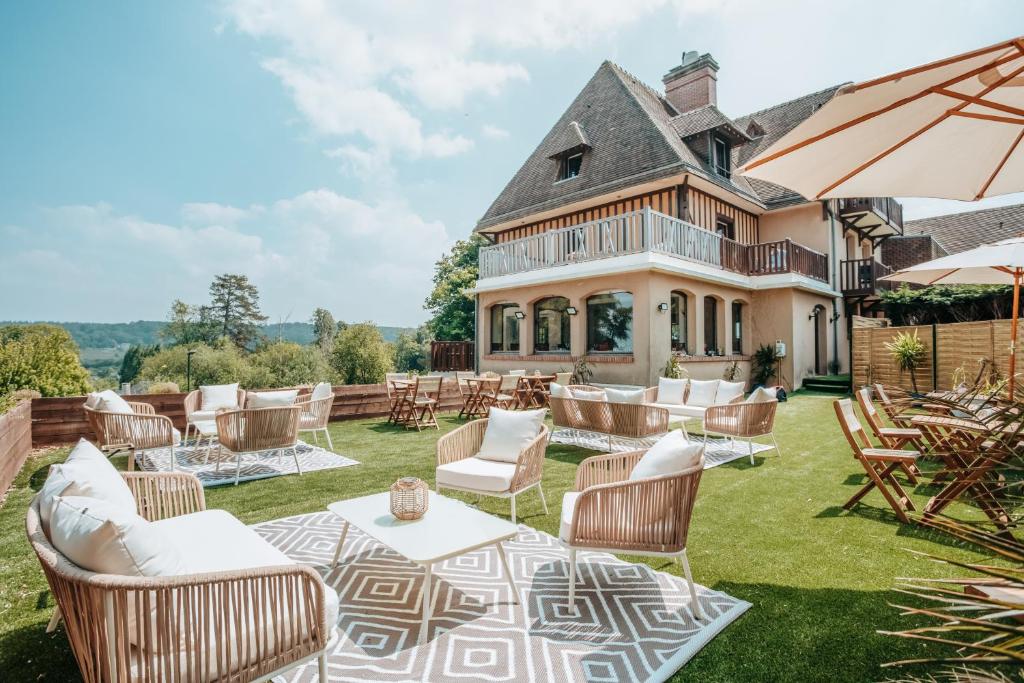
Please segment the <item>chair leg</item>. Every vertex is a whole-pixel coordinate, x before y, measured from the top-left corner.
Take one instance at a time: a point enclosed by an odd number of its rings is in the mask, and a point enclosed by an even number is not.
[[[236,486],[238,485],[240,476],[240,470],[241,466],[242,456],[241,452],[236,454],[236,474],[234,484]]]
[[[693,606],[693,612],[696,619],[703,620],[705,617],[703,610],[700,605],[695,588],[690,567],[685,548],[682,552],[681,557],[685,577],[687,581]]]
[[[296,469],[299,475],[302,475],[302,472],[297,455],[297,447],[293,446],[291,449],[292,451],[293,457],[296,467]]]
[[[48,634],[53,633],[58,627],[62,619],[62,615],[59,606],[54,608],[54,609],[45,631]]]
[[[315,445],[316,444],[317,446],[319,443],[319,432],[316,430],[313,431]]]
[[[511,501],[511,521],[514,525],[517,523],[516,516],[516,494],[513,494],[510,499]]]
[[[176,457],[174,444],[170,446],[171,468],[171,472],[175,471],[176,463]],[[146,458],[145,451],[144,453],[144,459]]]
[[[773,430],[770,434],[773,446],[779,456],[780,458],[781,456],[781,450],[779,449]]]
[[[328,444],[329,449],[333,452],[334,450],[332,441],[329,429],[325,427],[323,430]]]
[[[539,482],[537,486],[542,505],[545,515],[549,514],[548,508],[542,487],[542,486]]]
[[[327,671],[326,656],[321,654],[318,658],[318,663],[319,683],[327,683],[328,679],[328,673]]]
[[[750,464],[753,465],[754,463],[754,455],[752,443],[751,438],[747,436],[748,454],[750,460]]]
[[[569,549],[569,589],[568,604],[570,612],[575,613],[575,593],[576,571],[576,549]]]

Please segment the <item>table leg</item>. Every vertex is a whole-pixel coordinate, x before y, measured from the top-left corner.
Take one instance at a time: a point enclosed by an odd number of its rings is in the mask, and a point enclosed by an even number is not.
[[[432,563],[425,564],[425,573],[422,594],[422,618],[421,629],[418,640],[418,644],[422,645],[426,642],[428,634],[431,603]]]
[[[349,529],[349,523],[346,521],[343,526],[333,559],[332,564],[332,568],[337,566],[343,545]]]
[[[513,600],[516,604],[520,604],[520,596],[512,575],[503,546],[502,542],[500,541],[496,543],[497,551],[513,596]]]

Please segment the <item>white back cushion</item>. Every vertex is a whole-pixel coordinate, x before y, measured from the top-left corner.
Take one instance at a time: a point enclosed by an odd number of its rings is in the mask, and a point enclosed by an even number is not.
[[[286,407],[294,405],[298,392],[297,390],[280,390],[282,391],[260,392],[247,392],[246,403],[246,408],[259,408]]]
[[[503,462],[517,462],[521,451],[539,434],[547,409],[524,411],[509,411],[493,407],[489,410],[489,418],[481,447],[477,457],[482,459]]]
[[[750,403],[759,403],[777,400],[775,389],[770,390],[763,387],[756,387],[747,398],[745,402]]]
[[[630,474],[629,480],[634,480],[679,473],[700,463],[703,455],[703,444],[698,442],[690,443],[681,430],[675,430],[667,434],[652,446],[642,457]]]
[[[133,512],[126,512],[106,502],[87,497],[75,496],[57,496],[54,502],[50,523],[50,539],[55,548],[70,560],[84,569],[95,572],[132,576],[172,576],[187,573],[184,557],[178,547],[150,523]]]
[[[572,398],[570,391],[565,386],[553,381],[550,384],[550,396],[556,398]]]
[[[708,407],[714,404],[720,381],[716,379],[707,381],[691,380],[690,385],[690,391],[687,400],[687,405],[702,407]]]
[[[715,400],[716,404],[726,404],[737,398],[742,396],[744,392],[745,382],[731,382],[722,380],[719,384]]]
[[[103,390],[100,394],[95,408],[100,411],[127,414],[134,412],[127,402],[119,395],[115,392],[111,390]]]
[[[85,496],[97,499],[125,512],[134,514],[137,509],[135,498],[122,477],[104,455],[91,444],[83,439],[73,450],[65,463],[51,465],[49,473],[39,493],[39,511],[44,533],[48,533],[53,504],[56,496]]]
[[[508,371],[507,375],[518,376],[525,376],[526,372],[525,368],[520,370],[512,370]]]
[[[201,410],[206,411],[215,411],[222,408],[229,409],[239,409],[237,396],[238,382],[233,384],[200,386],[202,399]]]
[[[90,392],[87,396],[85,403],[85,407],[92,409],[98,409],[99,402],[101,399],[101,392]]]
[[[682,405],[688,381],[687,379],[678,379],[661,377],[658,384],[657,403]]]
[[[607,388],[605,394],[608,401],[614,403],[639,404],[643,403],[644,395],[645,391],[643,389],[633,390],[623,390]]]
[[[332,385],[327,382],[321,382],[314,387],[311,396],[311,400],[320,400],[329,397],[333,392]]]
[[[577,390],[572,390],[572,394],[573,398],[582,400],[603,401],[607,401],[607,396],[604,390],[591,391],[575,389]]]

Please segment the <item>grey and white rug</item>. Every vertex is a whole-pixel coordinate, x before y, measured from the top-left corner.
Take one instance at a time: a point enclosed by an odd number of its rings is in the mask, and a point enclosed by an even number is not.
[[[193,440],[174,448],[175,470],[189,472],[196,475],[205,487],[234,484],[236,472],[236,456],[225,451],[221,454],[219,472],[217,467],[218,448],[215,442],[210,450],[208,461],[206,444],[197,445]],[[256,453],[243,454],[239,481],[248,481],[298,473],[291,451],[272,450]],[[337,454],[316,445],[311,445],[300,440],[297,446],[298,458],[302,473],[346,467],[359,464],[356,460]],[[136,453],[136,466],[143,471],[171,471],[171,448],[159,448]]]
[[[551,535],[520,524],[518,538],[504,544],[522,603],[514,605],[495,550],[489,548],[462,555],[434,567],[433,608],[426,644],[418,646],[423,570],[356,529],[349,529],[339,567],[329,569],[342,524],[332,513],[324,512],[276,520],[253,526],[257,532],[296,561],[313,565],[340,595],[339,637],[327,658],[330,681],[618,681],[663,682],[750,607],[749,603],[701,586],[696,587],[706,620],[698,623],[691,614],[689,592],[683,579],[601,553],[578,553],[577,615],[567,611],[568,577],[567,553]],[[316,662],[288,672],[277,680],[294,683],[318,680]],[[692,567],[699,578],[700,565]]]
[[[581,430],[556,428],[549,439],[553,443],[571,445],[587,449],[608,452],[624,452],[632,450],[648,448],[660,437],[637,439],[605,435]],[[751,455],[746,441],[734,440],[723,438],[709,438],[705,452],[705,470]],[[773,446],[753,442],[751,446],[754,454],[774,450]],[[693,435],[691,439],[703,442],[703,436]]]

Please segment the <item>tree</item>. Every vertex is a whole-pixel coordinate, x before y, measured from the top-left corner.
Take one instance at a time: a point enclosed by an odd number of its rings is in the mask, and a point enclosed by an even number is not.
[[[160,348],[155,345],[131,345],[122,358],[120,369],[118,373],[118,381],[121,383],[130,383],[136,379],[142,366],[143,361],[149,356],[157,352]]]
[[[46,324],[12,325],[0,328],[0,396],[20,390],[34,390],[44,397],[82,395],[90,389],[88,372],[81,365],[77,346],[68,332],[59,326]]]
[[[398,372],[419,372],[429,370],[430,362],[430,344],[431,340],[428,328],[424,325],[416,329],[415,333],[403,332],[398,335],[394,344],[395,352],[395,367]]]
[[[369,384],[383,382],[386,373],[393,369],[393,349],[383,338],[378,328],[371,321],[348,326],[337,334],[330,359],[331,365],[345,384]]]
[[[229,338],[239,349],[247,349],[260,337],[259,325],[267,320],[267,316],[263,315],[259,307],[259,294],[256,286],[249,282],[247,275],[223,274],[215,277],[210,286],[211,304],[202,308],[202,317],[217,323],[218,336]]]
[[[325,354],[329,355],[333,347],[334,338],[338,330],[334,319],[331,313],[326,309],[317,307],[312,314],[311,322],[314,328],[314,344]]]
[[[189,350],[195,350],[191,365],[191,388],[202,385],[233,383],[246,379],[249,366],[246,360],[238,349],[229,343],[220,342],[216,345],[197,344],[170,347],[161,350],[144,360],[138,378],[152,382],[174,382],[183,388],[187,386],[188,368],[187,354]]]
[[[474,234],[470,239],[457,241],[451,251],[436,262],[433,280],[434,286],[423,307],[432,313],[427,326],[434,339],[456,341],[473,341],[475,334],[475,308],[473,299],[465,293],[473,287],[478,276],[479,249],[487,242],[481,237]]]
[[[312,384],[322,381],[332,381],[334,373],[323,354],[316,346],[305,346],[292,342],[276,342],[264,346],[247,358],[249,366],[242,383],[247,388],[270,388]]]
[[[166,326],[159,333],[160,337],[169,345],[184,345],[201,343],[210,344],[217,338],[216,324],[207,318],[205,308],[192,306],[180,300],[175,300],[171,306]]]

